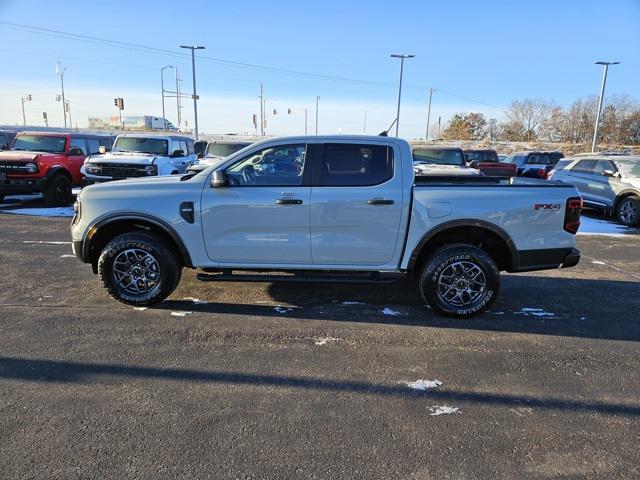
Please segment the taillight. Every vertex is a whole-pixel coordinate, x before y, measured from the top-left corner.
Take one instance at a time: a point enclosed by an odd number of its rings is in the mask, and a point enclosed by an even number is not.
[[[583,205],[583,201],[581,197],[571,197],[567,199],[566,206],[564,222],[564,230],[570,233],[575,234],[577,233],[580,226],[580,218],[581,212]]]
[[[547,173],[546,169],[541,169],[538,171],[538,175],[540,179],[546,179],[547,177]]]

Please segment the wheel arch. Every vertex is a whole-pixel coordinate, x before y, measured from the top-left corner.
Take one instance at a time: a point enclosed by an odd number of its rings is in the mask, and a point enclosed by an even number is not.
[[[45,176],[47,180],[51,180],[55,176],[59,174],[65,175],[71,181],[73,181],[73,177],[70,171],[65,167],[61,165],[55,165],[48,168],[46,172]]]
[[[500,270],[510,271],[518,262],[518,255],[515,244],[507,232],[495,225],[488,222],[476,219],[461,219],[443,223],[426,233],[414,249],[410,257],[407,270],[411,271],[419,269],[427,257],[429,253],[439,247],[448,243],[462,243],[480,246],[493,258]]]
[[[171,226],[162,220],[143,214],[130,214],[122,213],[101,219],[90,227],[83,243],[83,257],[87,263],[91,263],[96,272],[98,259],[102,250],[110,240],[121,234],[142,231],[155,233],[165,240],[177,255],[183,266],[193,268],[191,257],[180,236]]]
[[[634,190],[628,189],[630,190],[625,190],[621,192],[617,195],[615,200],[614,202],[613,211],[616,212],[619,206],[620,202],[626,198],[631,197],[635,197],[639,199],[640,199],[640,192]]]

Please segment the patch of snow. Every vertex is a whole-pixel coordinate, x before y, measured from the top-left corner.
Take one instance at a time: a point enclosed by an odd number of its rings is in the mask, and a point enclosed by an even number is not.
[[[393,316],[397,316],[401,315],[401,313],[388,307],[386,307],[382,310],[382,314],[385,315]]]
[[[365,305],[365,303],[356,301],[345,301],[341,302],[341,305]]]
[[[577,235],[593,235],[616,236],[623,236],[630,233],[639,233],[640,229],[628,227],[617,223],[613,220],[610,221],[593,218],[583,215],[581,218],[581,224]]]
[[[139,311],[143,311],[148,310],[148,307],[144,307],[145,306],[141,307],[133,307],[134,310]]]
[[[556,317],[556,314],[551,312],[547,312],[540,308],[536,308],[524,307],[520,311],[514,313],[521,314],[527,316],[543,317],[554,318]]]
[[[504,315],[505,312],[501,311],[496,311],[498,312],[487,312],[488,314],[493,315]]]
[[[408,387],[416,390],[425,391],[432,388],[436,388],[442,385],[443,382],[439,380],[424,380],[420,379],[413,382],[404,382]]]
[[[190,311],[178,311],[176,312],[171,312],[171,315],[177,317],[185,317],[188,315],[194,313]]]
[[[75,258],[75,255],[71,254],[64,254],[59,256],[61,257],[59,258]]]
[[[329,342],[333,341],[337,341],[341,340],[339,338],[331,337],[320,337],[315,341],[315,345],[320,346],[325,345]]]
[[[592,260],[591,262],[592,264],[601,265],[606,265],[606,263],[602,261],[596,260]]]
[[[57,245],[71,245],[72,242],[66,241],[36,241],[26,240],[21,242],[24,244],[38,244]]]
[[[210,303],[197,298],[191,297],[185,297],[184,300],[189,301],[190,301],[194,304],[205,304]]]
[[[437,416],[447,414],[451,414],[459,412],[459,408],[455,407],[445,406],[434,406],[429,408],[430,414],[432,416]]]
[[[73,207],[51,207],[49,208],[23,208],[8,210],[0,210],[0,213],[15,215],[33,216],[50,217],[73,217],[74,214]]]
[[[275,308],[274,306],[274,311],[278,313],[283,314],[287,313],[295,309],[293,307],[289,307],[277,306]]]
[[[583,316],[579,318],[581,319],[580,320],[584,321],[585,319],[586,321],[587,317]]]

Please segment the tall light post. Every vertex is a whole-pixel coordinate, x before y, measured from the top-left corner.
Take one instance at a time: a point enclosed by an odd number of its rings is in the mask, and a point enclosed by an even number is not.
[[[22,107],[23,119],[23,125],[26,126],[26,122],[25,105],[24,107],[25,102],[30,101],[32,100],[32,96],[31,94],[27,94],[26,96],[21,98]]]
[[[315,121],[315,133],[317,136],[318,132],[318,116],[319,102],[320,96],[316,96],[316,102]]]
[[[62,68],[61,62],[56,62],[56,74],[59,76],[61,84],[61,98],[63,110],[64,122],[64,127],[67,128],[67,109],[65,100],[64,83],[64,75],[66,71],[67,67]]]
[[[162,102],[162,112],[163,124],[162,131],[165,131],[166,127],[165,112],[165,102],[164,75],[164,70],[170,68],[176,69],[173,65],[168,65],[161,68],[161,80]]]
[[[364,114],[363,129],[363,133],[366,134],[367,115],[367,113],[375,109],[367,109],[369,110],[364,110]]]
[[[599,100],[593,139],[592,144],[592,152],[596,152],[595,151],[598,135],[599,125],[602,109],[602,107],[605,89],[608,70],[609,65],[616,65],[620,63],[619,61],[612,62],[598,61],[593,63],[595,64],[604,66],[603,76],[600,95]]]
[[[426,128],[425,141],[428,141],[430,118],[431,109],[432,97],[433,92],[436,91],[434,88],[430,88],[429,91],[429,97],[428,108],[427,121]]]
[[[403,72],[403,68],[404,60],[409,58],[413,58],[416,56],[412,54],[391,54],[390,56],[393,58],[401,58],[400,75],[399,83],[398,100],[397,110],[396,125],[396,137],[398,137],[399,131],[399,122],[400,114],[401,96],[402,88]]]
[[[191,49],[192,63],[193,85],[194,116],[195,139],[198,140],[198,126],[197,103],[198,98],[196,91],[196,81],[195,58],[195,50],[202,50],[207,47],[201,46],[192,46],[180,45],[180,48]]]

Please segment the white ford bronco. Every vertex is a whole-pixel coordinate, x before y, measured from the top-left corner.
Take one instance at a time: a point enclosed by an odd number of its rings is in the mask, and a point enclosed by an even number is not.
[[[190,165],[196,162],[193,138],[178,135],[122,134],[116,138],[111,152],[98,155],[91,155],[85,161],[81,169],[84,185],[128,178],[178,174],[184,173]]]
[[[194,174],[127,180],[91,186],[80,191],[71,228],[74,254],[83,262],[90,263],[111,296],[123,303],[140,306],[152,305],[165,299],[178,285],[183,267],[199,269],[199,281],[226,281],[384,283],[414,273],[423,298],[435,310],[448,316],[469,317],[486,310],[496,299],[500,285],[499,271],[515,272],[570,267],[578,263],[580,255],[574,244],[583,202],[574,187],[567,184],[523,178],[438,176],[415,176],[411,148],[407,142],[393,137],[342,136],[310,136],[270,139],[245,148],[228,157],[223,163]]]

